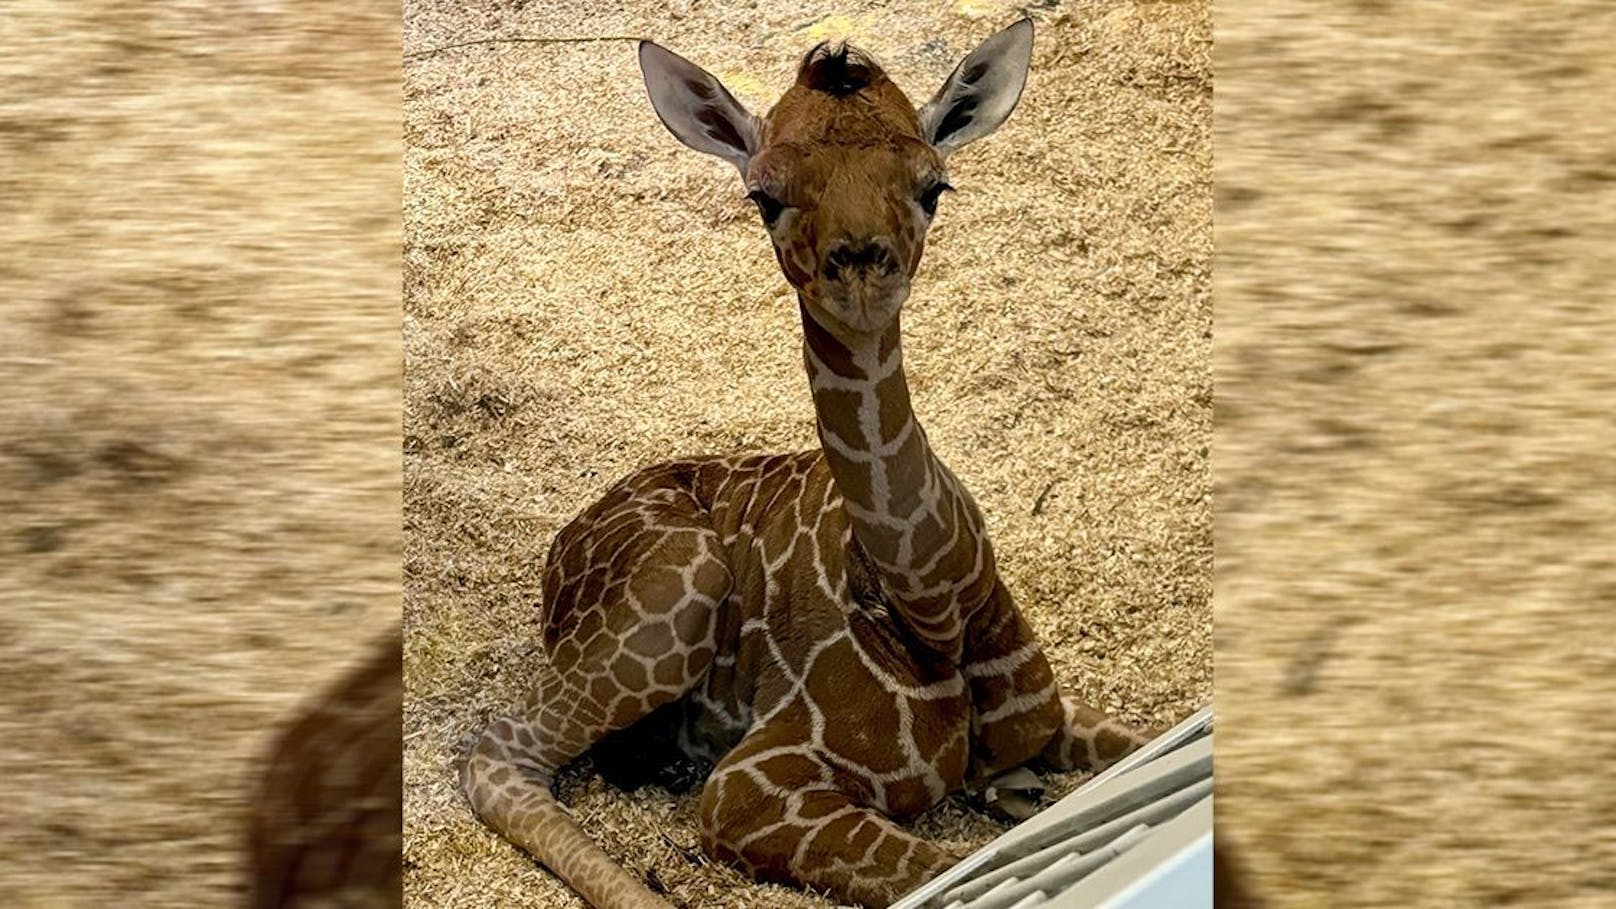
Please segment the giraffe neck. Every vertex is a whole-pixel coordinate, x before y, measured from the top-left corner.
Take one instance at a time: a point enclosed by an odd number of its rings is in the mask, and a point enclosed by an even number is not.
[[[804,307],[804,350],[822,447],[856,540],[876,569],[888,598],[914,633],[928,645],[957,661],[962,655],[964,626],[972,611],[987,598],[996,581],[994,559],[981,514],[967,491],[933,452],[912,409],[902,361],[901,339],[897,321],[880,337],[850,347],[820,327]]]

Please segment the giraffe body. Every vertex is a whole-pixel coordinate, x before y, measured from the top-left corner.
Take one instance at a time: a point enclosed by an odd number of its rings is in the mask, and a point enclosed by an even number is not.
[[[711,770],[699,800],[704,847],[762,879],[808,884],[864,906],[885,906],[949,866],[954,858],[897,826],[950,794],[1039,758],[1062,768],[1103,767],[1146,739],[1058,691],[1050,666],[999,577],[978,506],[930,447],[909,403],[898,318],[944,178],[945,154],[999,125],[1019,96],[1031,44],[1030,24],[1021,23],[988,40],[918,113],[866,54],[824,44],[806,56],[797,82],[765,120],[746,113],[710,74],[651,44],[640,53],[655,108],[676,137],[737,165],[757,201],[783,272],[799,291],[804,354],[822,446],[794,455],[692,458],[656,465],[621,482],[559,532],[550,552],[543,593],[545,663],[523,708],[485,730],[464,768],[463,786],[478,815],[568,881],[597,909],[668,906],[591,842],[550,793],[554,772],[592,747],[615,748],[640,731]]]

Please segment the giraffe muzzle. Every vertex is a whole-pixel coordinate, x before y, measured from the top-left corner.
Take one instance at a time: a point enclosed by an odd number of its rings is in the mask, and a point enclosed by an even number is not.
[[[836,320],[848,328],[861,333],[875,332],[885,328],[896,315],[909,293],[909,280],[890,244],[881,240],[843,241],[826,254],[821,265],[818,284],[822,297]]]

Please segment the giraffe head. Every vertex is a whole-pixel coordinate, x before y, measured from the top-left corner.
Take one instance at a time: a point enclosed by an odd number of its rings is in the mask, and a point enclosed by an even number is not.
[[[750,114],[713,75],[650,41],[640,43],[639,58],[652,104],[666,127],[685,144],[736,165],[769,233],[780,267],[816,323],[845,342],[882,333],[894,322],[910,288],[940,196],[949,189],[945,164],[949,153],[995,130],[1011,114],[1024,86],[1032,48],[1032,25],[1024,19],[991,37],[963,60],[929,102],[917,109],[868,54],[844,44],[822,43],[804,55],[795,82],[764,117]]]

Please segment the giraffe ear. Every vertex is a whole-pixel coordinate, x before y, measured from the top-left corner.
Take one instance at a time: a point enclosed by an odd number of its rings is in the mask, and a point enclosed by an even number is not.
[[[1030,19],[1023,19],[990,37],[961,62],[934,97],[919,112],[922,134],[937,150],[945,155],[997,129],[1008,117],[1018,102],[1026,80],[1033,44],[1033,27]]]
[[[639,62],[652,105],[664,125],[682,142],[693,149],[720,157],[735,165],[745,177],[748,162],[759,145],[759,122],[724,87],[718,79],[684,58],[649,41],[639,43]]]

